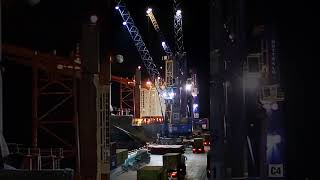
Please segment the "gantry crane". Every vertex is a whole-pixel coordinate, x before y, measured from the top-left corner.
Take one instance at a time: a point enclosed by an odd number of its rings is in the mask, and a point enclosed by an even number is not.
[[[187,118],[187,95],[186,91],[179,91],[180,88],[184,89],[185,86],[187,81],[187,66],[186,53],[184,49],[183,34],[182,14],[181,5],[181,1],[179,0],[173,0],[174,20],[174,26],[175,48],[175,59],[174,57],[175,65],[175,72],[174,70],[175,83],[178,88],[177,91],[178,96],[176,96],[176,101],[174,101],[173,110],[173,122],[178,122],[183,118]]]
[[[174,92],[176,88],[174,88],[174,77],[173,73],[174,69],[173,54],[169,45],[166,41],[164,36],[152,11],[152,8],[148,8],[147,13],[147,15],[150,19],[155,30],[158,34],[160,38],[162,47],[164,50],[167,56],[166,55],[163,59],[165,62],[165,82],[167,90],[168,91]],[[165,109],[165,117],[166,123],[171,123],[172,119],[173,100],[174,99],[170,98],[165,99],[166,108]],[[163,133],[167,133],[168,132],[163,129]],[[162,127],[166,128],[165,126]]]
[[[180,119],[188,118],[192,114],[190,106],[192,105],[188,104],[189,94],[181,89],[188,85],[187,91],[190,91],[193,97],[191,101],[192,104],[195,103],[197,106],[197,99],[195,98],[198,94],[196,80],[194,74],[191,79],[187,77],[188,73],[186,57],[186,53],[184,50],[182,20],[181,1],[173,0],[174,6],[173,5],[174,12],[174,25],[175,47],[175,51],[176,52],[172,53],[168,43],[166,42],[165,38],[153,13],[152,8],[148,8],[147,15],[150,19],[154,28],[158,34],[160,38],[162,46],[167,56],[164,58],[166,65],[165,77],[167,89],[171,89],[175,93],[175,97],[171,100],[167,100],[166,107],[166,116],[170,123],[180,123]],[[197,118],[199,116],[194,116]]]
[[[163,57],[166,63],[165,85],[166,89],[159,87],[160,74],[156,67],[150,54],[143,41],[138,29],[135,25],[133,20],[122,1],[117,1],[117,6],[115,7],[119,12],[123,20],[123,24],[127,29],[134,42],[136,47],[152,81],[156,83],[156,87],[158,92],[165,101],[166,105],[165,118],[167,123],[179,124],[180,120],[188,118],[188,112],[191,108],[188,108],[188,100],[187,102],[188,94],[184,89],[187,83],[188,70],[187,69],[186,53],[184,50],[182,23],[182,12],[180,8],[180,1],[174,0],[174,23],[175,45],[175,52],[172,52],[171,49],[166,41],[164,36],[154,15],[151,8],[148,8],[147,15],[150,19],[154,28],[160,37],[162,47],[164,50],[167,56]]]

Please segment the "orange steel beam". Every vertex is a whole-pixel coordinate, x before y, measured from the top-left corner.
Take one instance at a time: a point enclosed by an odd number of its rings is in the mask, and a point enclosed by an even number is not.
[[[4,56],[9,58],[11,60],[15,61],[16,63],[28,66],[32,66],[36,64],[38,68],[49,71],[59,72],[65,74],[73,75],[73,68],[74,66],[76,71],[81,71],[81,63],[75,63],[73,59],[69,58],[61,57],[51,54],[47,53],[42,53],[26,48],[19,47],[10,45],[3,45],[2,48]],[[133,86],[136,84],[133,80],[112,75],[112,81],[122,84],[126,85]]]

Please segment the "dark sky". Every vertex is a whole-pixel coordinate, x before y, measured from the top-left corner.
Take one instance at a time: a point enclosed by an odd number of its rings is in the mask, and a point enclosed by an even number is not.
[[[312,83],[307,82],[309,77],[315,77],[311,68],[316,60],[313,54],[316,46],[313,39],[317,37],[316,28],[316,16],[311,7],[314,5],[307,2],[283,1],[269,0],[257,1],[249,0],[249,25],[273,20],[279,29],[280,45],[281,73],[282,82],[286,93],[286,124],[291,152],[289,160],[291,164],[291,171],[301,168],[305,171],[310,171],[307,161],[311,159],[311,136],[312,118],[306,117],[313,109],[308,107],[305,94],[317,80]],[[87,8],[83,1],[71,0],[43,0],[37,5],[32,7],[25,1],[12,1],[9,7],[3,9],[3,41],[7,43],[41,50],[49,52],[56,48],[59,55],[68,55],[71,50],[80,39],[80,22]],[[190,65],[198,68],[200,85],[200,112],[203,117],[209,115],[209,85],[208,81],[209,63],[209,12],[208,1],[185,1],[183,6],[185,47]],[[161,64],[160,58],[164,53],[161,49],[159,39],[145,15],[145,11],[148,6],[152,7],[162,30],[166,36],[171,46],[173,46],[173,27],[172,4],[165,0],[131,0],[127,5],[156,63]],[[125,62],[120,65],[114,65],[114,74],[122,76],[133,76],[134,68],[141,64],[140,58],[127,32],[123,27],[120,15],[115,12],[112,16],[112,50],[114,54],[124,54]],[[28,77],[21,78],[17,74],[30,73],[27,68],[12,66],[6,75],[12,77],[10,88],[11,96],[16,93],[20,96],[14,96],[14,101],[28,101],[31,92]],[[13,103],[9,106],[11,110],[6,114],[14,114],[16,108],[28,117],[32,117],[28,102],[24,106]],[[18,115],[11,118],[21,118]]]
[[[4,35],[4,42],[8,43],[40,50],[48,52],[52,52],[53,49],[57,49],[58,55],[69,55],[69,53],[81,39],[80,35],[81,31],[80,24],[84,15],[84,11],[88,9],[83,1],[77,1],[73,0],[65,1],[60,0],[56,1],[42,1],[33,7],[24,1],[15,4],[14,8],[6,8],[4,18]],[[204,95],[208,93],[207,87],[203,85],[207,83],[208,61],[209,41],[208,36],[209,32],[208,15],[208,7],[204,9],[203,4],[187,2],[183,4],[184,42],[188,60],[190,67],[194,66],[198,69],[201,69],[199,75],[200,90]],[[173,24],[173,6],[172,1],[128,1],[127,6],[156,64],[164,67],[164,63],[161,60],[161,56],[165,55],[161,48],[159,38],[148,19],[145,12],[148,7],[152,7],[161,29],[172,49],[174,49]],[[113,35],[110,38],[112,42],[112,46],[111,50],[113,54],[122,54],[125,60],[123,64],[115,64],[113,67],[114,74],[125,77],[132,77],[137,66],[142,64],[140,57],[127,31],[122,24],[121,16],[114,10],[111,14],[111,30]],[[204,117],[208,116],[208,98],[199,98],[203,107],[201,113]],[[119,99],[114,99],[115,105]],[[119,85],[113,84],[116,88]]]

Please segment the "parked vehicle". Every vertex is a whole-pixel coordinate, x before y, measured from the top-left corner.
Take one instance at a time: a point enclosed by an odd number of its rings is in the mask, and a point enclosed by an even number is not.
[[[203,138],[194,138],[193,147],[192,149],[193,153],[203,153],[205,152],[204,147],[204,145]]]
[[[179,153],[168,153],[163,155],[163,167],[166,168],[168,177],[168,179],[173,179],[182,180],[185,178],[186,172],[186,165],[185,160],[186,162],[186,158],[183,154]]]

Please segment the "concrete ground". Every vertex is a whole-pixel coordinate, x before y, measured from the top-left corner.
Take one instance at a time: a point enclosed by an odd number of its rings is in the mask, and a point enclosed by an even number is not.
[[[186,180],[206,180],[206,168],[207,158],[206,154],[207,153],[197,154],[193,154],[191,148],[187,148],[185,152],[185,156],[187,157],[186,165],[187,171]],[[137,180],[137,171],[132,171],[130,170],[126,172],[123,172],[121,167],[115,168],[117,169],[112,170],[111,176],[111,180]],[[150,166],[162,166],[162,155],[151,155],[151,160],[149,164],[146,165]],[[208,149],[206,147],[206,152],[207,152]]]

